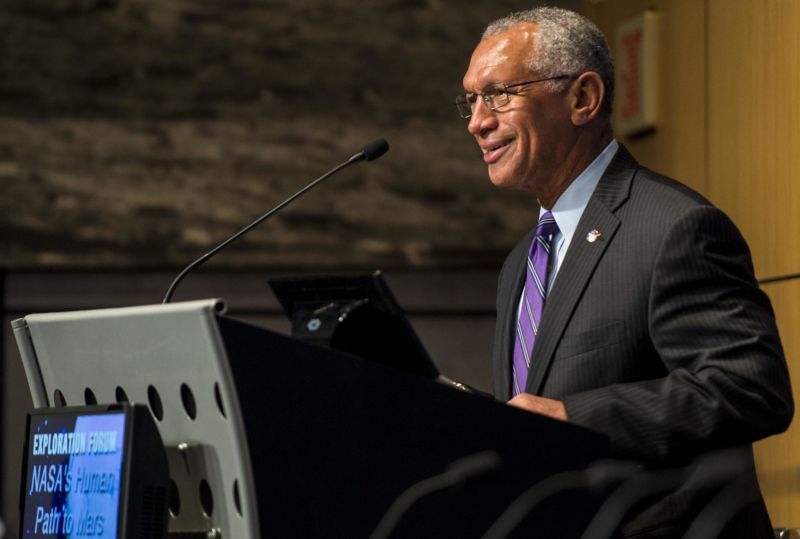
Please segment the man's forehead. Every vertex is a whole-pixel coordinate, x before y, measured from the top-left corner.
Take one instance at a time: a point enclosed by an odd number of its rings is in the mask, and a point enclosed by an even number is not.
[[[528,23],[515,25],[500,33],[487,37],[480,42],[473,53],[468,70],[464,78],[465,86],[482,85],[505,81],[510,76],[517,76],[527,72],[526,59],[530,57],[535,46],[538,25]]]

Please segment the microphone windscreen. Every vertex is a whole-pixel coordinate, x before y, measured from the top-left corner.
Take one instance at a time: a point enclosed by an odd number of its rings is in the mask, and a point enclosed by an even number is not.
[[[389,150],[389,144],[385,139],[381,138],[371,142],[364,146],[362,150],[365,160],[370,161],[377,159]]]
[[[458,483],[462,483],[473,476],[482,475],[502,468],[502,458],[497,452],[490,450],[486,450],[475,454],[464,457],[452,462],[447,469],[448,473],[453,475]]]

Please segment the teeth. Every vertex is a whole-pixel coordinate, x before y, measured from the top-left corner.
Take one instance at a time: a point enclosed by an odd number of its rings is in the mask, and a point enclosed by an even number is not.
[[[506,142],[505,142],[496,146],[491,147],[488,151],[494,151],[500,148],[508,145],[512,141],[508,141]]]

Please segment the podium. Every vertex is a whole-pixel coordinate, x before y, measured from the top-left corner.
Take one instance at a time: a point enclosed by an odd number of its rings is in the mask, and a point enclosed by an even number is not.
[[[348,355],[306,343],[227,317],[222,300],[204,300],[175,304],[31,315],[12,323],[36,407],[125,401],[148,403],[167,449],[171,480],[169,529],[173,534],[217,531],[218,537],[242,539],[280,537],[368,537],[391,503],[412,484],[441,472],[455,459],[493,449],[502,458],[502,468],[496,473],[423,498],[403,517],[393,537],[480,537],[509,503],[528,487],[560,471],[582,469],[609,452],[605,436],[572,425],[531,414]],[[539,504],[517,530],[520,537],[579,537],[601,501],[582,491],[568,491]]]

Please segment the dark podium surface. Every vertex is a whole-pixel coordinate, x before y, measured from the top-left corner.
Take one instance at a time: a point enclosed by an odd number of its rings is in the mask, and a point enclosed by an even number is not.
[[[583,468],[609,452],[606,437],[575,426],[521,411],[342,353],[309,344],[222,316],[217,318],[233,374],[246,429],[255,484],[262,537],[368,537],[393,501],[412,484],[440,473],[454,460],[489,448],[502,456],[502,470],[421,499],[405,516],[392,537],[480,537],[505,508],[526,488],[559,471]],[[579,537],[601,502],[586,492],[568,491],[537,506],[512,537]]]

